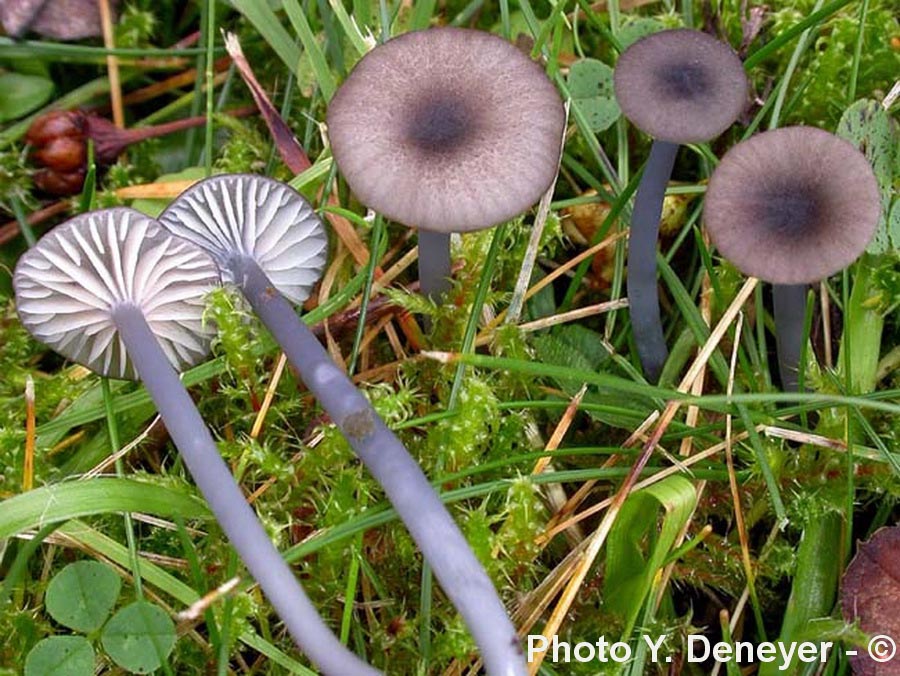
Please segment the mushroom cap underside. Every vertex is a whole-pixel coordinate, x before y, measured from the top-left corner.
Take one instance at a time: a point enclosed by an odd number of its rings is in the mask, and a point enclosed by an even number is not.
[[[505,40],[483,31],[454,28],[435,28],[399,36],[365,54],[333,98],[327,113],[328,131],[335,159],[349,186],[362,203],[393,220],[411,226],[442,232],[462,232],[486,228],[514,217],[532,206],[555,180],[566,116],[559,94],[540,66]]]
[[[215,264],[202,250],[167,233],[157,222],[129,208],[114,208],[82,214],[54,228],[19,259],[13,279],[18,313],[23,325],[37,339],[69,359],[111,378],[138,379],[113,319],[116,309],[129,304],[139,308],[169,361],[178,370],[186,369],[205,359],[213,332],[203,323],[204,296],[219,280]]]
[[[874,173],[866,157],[851,143],[826,131],[809,127],[788,127],[762,133],[734,146],[725,155],[711,177],[705,198],[704,219],[712,241],[723,256],[731,261],[746,274],[777,284],[806,284],[828,277],[850,264],[862,253],[873,236],[881,215],[881,195]]]
[[[720,135],[737,119],[747,104],[749,84],[741,61],[730,46],[702,32],[688,29],[673,29],[652,34],[635,42],[620,55],[614,71],[614,86],[617,100],[625,116],[641,130],[659,140],[682,144],[707,141]]]
[[[291,187],[277,180],[250,174],[226,174],[205,179],[193,185],[176,198],[159,217],[160,223],[172,233],[193,243],[206,251],[216,260],[224,280],[235,284],[228,261],[236,255],[253,258],[276,288],[293,302],[299,304],[305,301],[323,272],[327,260],[328,242],[324,225],[309,203]]]

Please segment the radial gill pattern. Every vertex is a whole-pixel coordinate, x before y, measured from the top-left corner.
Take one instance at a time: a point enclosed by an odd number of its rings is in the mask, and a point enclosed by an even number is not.
[[[196,244],[210,253],[219,265],[224,279],[235,284],[228,261],[236,255],[250,256],[255,260],[278,290],[296,304],[304,302],[324,270],[327,254],[327,235],[322,222],[305,199],[286,184],[260,176],[239,174],[213,177],[197,183],[179,196],[160,216],[160,222],[172,233]]]
[[[66,357],[104,375],[115,378],[136,379],[137,375],[115,326],[114,315],[117,308],[127,304],[139,307],[166,355],[176,369],[181,370],[200,362],[208,352],[211,330],[203,325],[204,296],[218,280],[214,262],[200,249],[169,234],[155,221],[132,209],[115,208],[83,214],[55,228],[20,258],[14,276],[17,310],[23,324],[36,338]]]

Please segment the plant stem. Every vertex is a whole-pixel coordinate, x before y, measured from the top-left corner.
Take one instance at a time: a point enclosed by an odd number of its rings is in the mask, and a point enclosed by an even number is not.
[[[782,389],[786,392],[798,392],[800,360],[804,336],[807,290],[807,285],[788,285],[774,284],[773,289],[774,317],[776,330],[776,346]]]
[[[418,234],[418,265],[421,293],[433,301],[440,303],[442,295],[450,288],[449,279],[451,275],[450,244],[450,234],[419,229]]]
[[[527,673],[517,634],[489,578],[432,486],[395,434],[389,430],[368,401],[330,357],[312,333],[297,316],[289,302],[277,291],[254,260],[245,256],[234,256],[229,263],[233,275],[256,313],[271,332],[306,385],[341,431],[361,459],[382,487],[430,565],[445,592],[461,614],[480,649],[487,672],[493,675],[513,676]]]
[[[142,582],[140,571],[140,563],[131,513],[125,511],[124,518],[125,532],[132,572],[136,598],[140,601],[143,597]],[[108,378],[104,377],[101,380],[101,389],[107,421],[107,429],[112,453],[117,455],[121,448],[118,432],[118,427],[114,407],[114,400]],[[115,469],[117,477],[125,478],[124,464],[121,457],[115,459]]]
[[[656,252],[659,226],[666,186],[669,180],[679,146],[673,143],[655,140],[652,144],[650,154],[637,191],[631,222],[628,249],[627,290],[634,339],[645,377],[650,383],[656,383],[668,355],[661,323],[657,282]]]
[[[114,311],[114,321],[128,352],[168,431],[197,485],[235,549],[283,621],[295,642],[321,670],[329,674],[374,675],[379,673],[342,645],[324,623],[292,572],[270,540],[221,457],[212,436],[175,371],[168,361],[140,310],[134,305],[122,305]]]
[[[878,380],[878,368],[885,318],[883,311],[877,303],[873,304],[870,299],[877,298],[881,290],[877,279],[876,272],[883,259],[870,254],[864,254],[855,267],[855,273],[848,301],[844,306],[845,310],[844,332],[842,336],[838,364],[843,377],[850,375],[848,394],[867,394],[875,390]]]
[[[808,628],[812,619],[827,617],[831,614],[843,564],[841,553],[841,542],[844,526],[839,513],[828,511],[809,520],[803,530],[802,538],[797,550],[797,563],[791,590],[778,640],[786,645],[797,640]],[[774,676],[779,673],[796,673],[796,656],[792,656],[789,666],[781,667],[768,663],[762,664],[759,672],[760,676]]]

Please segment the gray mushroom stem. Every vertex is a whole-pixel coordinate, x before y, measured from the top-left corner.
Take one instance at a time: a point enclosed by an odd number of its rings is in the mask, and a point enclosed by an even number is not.
[[[436,302],[440,302],[442,296],[450,287],[451,266],[450,249],[450,233],[418,229],[418,265],[420,285],[420,290],[423,295]]]
[[[782,389],[787,392],[797,392],[799,387],[799,369],[804,335],[807,298],[807,285],[773,284],[773,294],[774,316],[776,331],[776,346]]]
[[[347,439],[356,453],[380,484],[432,568],[443,589],[461,614],[479,647],[487,672],[495,676],[524,676],[527,672],[517,634],[489,578],[433,488],[400,441],[385,425],[368,401],[330,357],[306,325],[300,321],[289,302],[278,292],[256,262],[248,256],[236,255],[229,260],[229,268],[256,313],[272,333],[303,381]]]
[[[636,195],[629,236],[627,274],[627,291],[634,339],[645,377],[650,383],[656,383],[668,356],[661,320],[658,293],[656,256],[659,227],[666,187],[671,175],[679,145],[675,143],[654,140]]]
[[[123,304],[114,310],[113,319],[130,357],[196,483],[235,549],[283,621],[295,643],[324,673],[336,676],[373,676],[380,674],[340,643],[321,619],[292,572],[270,540],[218,452],[215,442],[174,369],[168,361],[139,308],[132,304]]]

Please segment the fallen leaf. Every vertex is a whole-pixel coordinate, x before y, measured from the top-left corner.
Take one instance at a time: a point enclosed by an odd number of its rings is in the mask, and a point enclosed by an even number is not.
[[[844,619],[850,622],[858,621],[861,629],[872,638],[868,651],[864,648],[858,649],[857,654],[850,657],[854,673],[860,676],[900,676],[900,656],[895,650],[891,657],[891,641],[900,640],[900,614],[896,611],[900,605],[900,526],[881,528],[866,542],[861,544],[856,555],[844,573],[842,588],[842,607]],[[875,656],[882,655],[887,661],[879,661],[868,655],[871,650]]]

